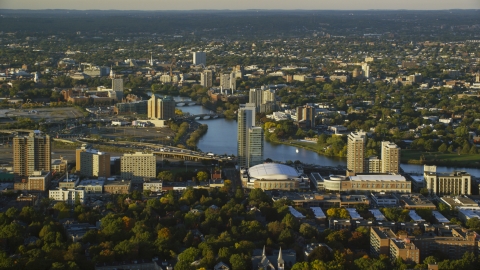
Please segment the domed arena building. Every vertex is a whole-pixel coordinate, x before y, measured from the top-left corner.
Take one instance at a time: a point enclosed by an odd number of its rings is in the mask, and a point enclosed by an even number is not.
[[[275,163],[263,163],[265,164],[260,164],[241,171],[242,185],[247,188],[260,188],[264,190],[293,190],[297,189],[310,188],[310,179],[300,171],[293,167],[287,165]]]

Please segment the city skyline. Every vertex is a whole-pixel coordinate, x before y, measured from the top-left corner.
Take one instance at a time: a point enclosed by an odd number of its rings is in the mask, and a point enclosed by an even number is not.
[[[133,2],[129,1],[108,1],[100,2],[91,0],[87,0],[80,2],[76,2],[53,0],[47,0],[39,2],[33,2],[25,0],[4,0],[0,5],[0,9],[31,9],[35,10],[50,9],[104,10],[210,10],[246,10],[250,9],[303,10],[393,10],[401,9],[416,10],[468,9],[480,9],[480,2],[475,0],[445,1],[447,0],[437,1],[432,0],[418,1],[408,0],[400,2],[396,1],[385,1],[369,0],[358,2],[326,0],[321,2],[310,0],[294,1],[296,2],[282,0],[273,2],[267,1],[258,1],[248,0],[240,2],[229,2],[214,0],[209,0],[201,2],[193,2],[185,0],[179,0],[174,2],[162,0],[161,1],[141,0]]]

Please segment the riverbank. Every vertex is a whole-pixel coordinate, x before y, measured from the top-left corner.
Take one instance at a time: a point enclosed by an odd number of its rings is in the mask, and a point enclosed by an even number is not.
[[[296,140],[285,140],[281,141],[277,140],[274,141],[270,140],[266,140],[269,142],[273,144],[279,144],[297,147],[300,148],[311,151],[323,156],[338,158],[346,158],[342,156],[331,156],[325,155],[325,153],[321,147],[315,142],[311,142]]]
[[[431,165],[453,167],[480,168],[480,154],[463,154],[453,153],[431,152],[423,152],[415,150],[401,150],[401,163],[423,165]]]

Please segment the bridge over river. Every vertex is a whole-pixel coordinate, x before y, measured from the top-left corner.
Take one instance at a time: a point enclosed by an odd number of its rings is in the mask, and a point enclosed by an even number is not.
[[[175,103],[177,107],[188,106],[200,105],[201,104],[195,101],[176,101]]]
[[[207,112],[207,114],[203,114],[187,115],[177,117],[177,120],[183,119],[198,120],[206,120],[211,119],[224,118],[225,116],[224,114],[220,114],[212,113],[208,114]]]

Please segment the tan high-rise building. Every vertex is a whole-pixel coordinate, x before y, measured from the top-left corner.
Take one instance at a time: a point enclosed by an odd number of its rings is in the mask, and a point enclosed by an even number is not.
[[[221,74],[220,77],[220,86],[221,88],[226,89],[236,90],[236,81],[235,74],[233,71],[232,73],[226,74]]]
[[[308,123],[307,126],[308,127],[314,127],[315,125],[315,110],[312,106],[304,105],[306,106],[301,106],[297,107],[297,120],[298,122],[302,121],[306,121]]]
[[[110,160],[110,153],[101,152],[93,149],[87,149],[83,152],[80,152],[80,163],[81,165],[80,174],[84,176],[95,177],[111,177]]]
[[[143,181],[144,178],[156,178],[156,157],[152,154],[138,152],[133,154],[125,154],[121,158],[121,175],[123,179],[135,181]]]
[[[32,175],[34,171],[51,171],[51,151],[50,136],[46,135],[45,136],[34,133],[30,133],[29,136],[18,136],[13,139],[14,173],[19,176],[24,176],[24,177]]]
[[[80,171],[81,169],[81,158],[80,154],[83,152],[86,152],[88,148],[88,146],[87,144],[83,144],[80,149],[76,149],[76,171]]]
[[[382,141],[381,146],[381,172],[384,173],[399,173],[400,157],[400,148],[394,143],[387,141]]]
[[[175,117],[175,101],[170,97],[162,97],[158,95],[153,94],[149,100],[148,101],[148,118],[153,119],[158,119],[167,120],[171,119]]]
[[[347,155],[347,169],[352,173],[356,174],[357,173],[361,173],[365,172],[365,151],[366,137],[366,133],[362,131],[357,132],[353,132],[348,135],[348,141],[347,148],[348,146]]]
[[[204,87],[207,88],[211,88],[213,85],[213,71],[211,70],[205,70],[200,74],[201,80],[200,84]]]

